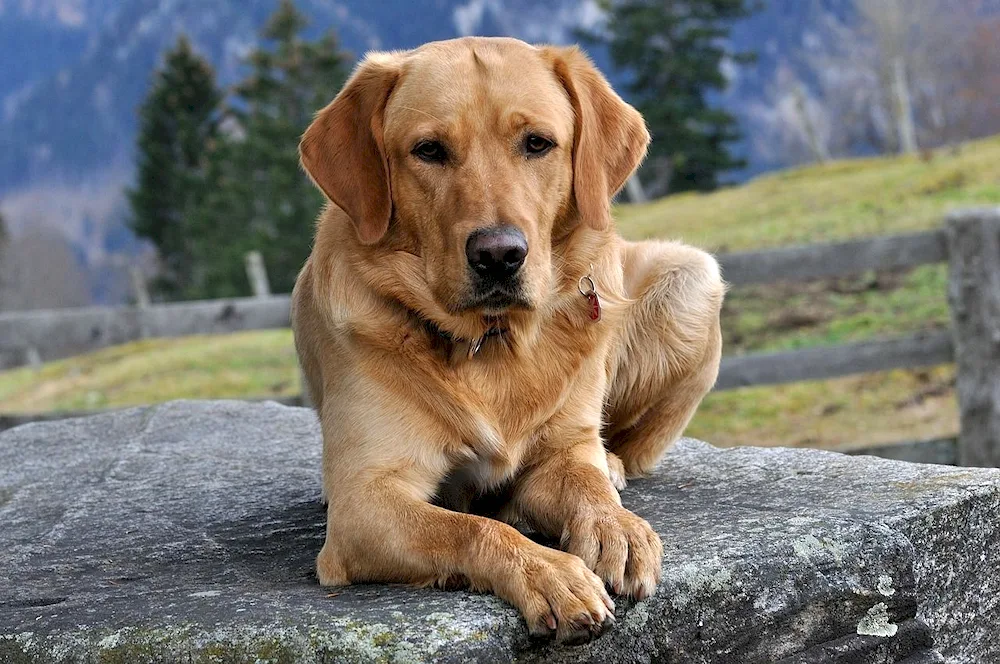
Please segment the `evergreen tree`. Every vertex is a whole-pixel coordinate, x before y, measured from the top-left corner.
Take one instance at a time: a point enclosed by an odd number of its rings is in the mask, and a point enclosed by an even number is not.
[[[301,171],[297,151],[299,139],[315,113],[336,95],[348,75],[349,59],[339,49],[336,37],[329,32],[317,41],[307,41],[301,36],[308,23],[290,0],[283,0],[262,31],[262,45],[249,56],[251,74],[236,87],[231,113],[238,131],[213,153],[210,178],[217,182],[194,219],[199,235],[199,276],[206,296],[218,297],[244,294],[250,291],[242,256],[254,248],[262,253],[273,292],[289,292],[310,250],[315,220],[324,200]]]
[[[152,87],[140,109],[140,128],[137,147],[138,173],[135,187],[127,192],[131,208],[129,223],[136,235],[149,240],[158,248],[162,269],[152,285],[154,291],[169,298],[183,296],[191,289],[194,255],[190,234],[190,216],[199,205],[207,189],[206,176],[208,156],[216,137],[221,94],[216,86],[214,73],[208,63],[193,50],[187,38],[181,35],[175,47],[166,54],[163,66],[155,75]]]
[[[714,189],[718,184],[720,173],[743,166],[745,162],[730,155],[729,144],[741,137],[735,118],[723,110],[710,106],[707,97],[710,92],[724,90],[727,83],[722,67],[724,60],[741,63],[752,61],[752,54],[728,52],[725,43],[733,21],[747,16],[758,7],[752,0],[601,0],[608,17],[605,35],[587,35],[592,40],[606,43],[613,63],[628,75],[627,92],[630,100],[645,116],[653,138],[645,178],[655,177],[654,188],[671,192]]]

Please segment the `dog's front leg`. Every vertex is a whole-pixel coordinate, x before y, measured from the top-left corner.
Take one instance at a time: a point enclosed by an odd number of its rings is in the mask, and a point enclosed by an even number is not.
[[[488,518],[453,512],[427,502],[431,496],[419,488],[424,481],[412,467],[408,469],[398,468],[392,472],[369,472],[339,484],[330,494],[326,542],[316,562],[321,584],[330,585],[375,581],[432,585],[466,581],[473,589],[491,591],[520,609],[533,636],[555,633],[558,641],[571,644],[584,641],[599,633],[614,620],[614,605],[599,579],[578,557],[537,544],[506,524]]]
[[[566,551],[578,556],[618,594],[625,594],[642,599],[652,594],[660,580],[661,540],[646,521],[623,507],[609,474],[605,450],[595,427],[560,427],[549,430],[536,456],[538,460],[518,481],[512,504],[516,513],[542,532],[560,539]]]

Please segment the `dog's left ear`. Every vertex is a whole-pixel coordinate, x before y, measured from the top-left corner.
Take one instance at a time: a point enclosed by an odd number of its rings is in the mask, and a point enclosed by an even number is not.
[[[650,138],[643,118],[633,107],[623,101],[589,59],[578,47],[545,47],[542,52],[552,63],[554,73],[566,89],[575,113],[573,156],[573,190],[578,211],[583,222],[598,230],[607,229],[611,222],[610,204],[613,197],[622,187],[644,158]]]

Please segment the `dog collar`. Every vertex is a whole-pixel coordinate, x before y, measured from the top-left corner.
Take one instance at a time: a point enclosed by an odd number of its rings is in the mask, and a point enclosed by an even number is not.
[[[481,337],[474,339],[462,339],[442,329],[435,323],[429,320],[418,317],[435,345],[444,349],[446,355],[449,359],[450,363],[454,364],[457,358],[464,355],[466,359],[471,360],[479,353],[488,340],[498,338],[508,332],[508,328],[496,326],[490,327]]]
[[[434,346],[443,347],[446,356],[451,364],[455,364],[457,358],[464,355],[467,360],[473,359],[490,339],[495,338],[501,339],[509,329],[495,325],[491,327],[481,336],[475,339],[462,339],[444,330],[434,322],[420,316],[411,310],[410,314],[420,322],[430,337]],[[593,275],[593,265],[589,273],[580,278],[578,285],[579,292],[589,301],[589,316],[592,321],[599,322],[602,316],[602,306]]]

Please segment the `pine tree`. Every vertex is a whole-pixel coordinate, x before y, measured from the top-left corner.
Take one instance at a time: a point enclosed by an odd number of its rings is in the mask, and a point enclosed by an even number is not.
[[[602,5],[608,16],[607,31],[602,35],[589,35],[589,39],[606,43],[613,63],[628,75],[627,97],[644,114],[653,138],[644,179],[658,178],[660,191],[710,190],[718,186],[720,173],[744,166],[743,161],[732,156],[728,146],[741,137],[735,118],[725,111],[711,106],[707,98],[710,91],[723,91],[728,83],[722,70],[723,62],[744,63],[752,61],[752,54],[729,52],[725,45],[733,21],[747,16],[757,8],[753,0],[603,0]]]
[[[131,208],[129,224],[138,236],[149,240],[158,248],[162,270],[152,285],[155,292],[168,298],[182,297],[190,290],[194,256],[189,236],[189,217],[199,205],[207,188],[206,175],[208,156],[216,137],[221,94],[216,85],[214,74],[209,64],[193,50],[187,38],[181,35],[175,47],[166,54],[162,68],[156,72],[152,86],[140,109],[140,128],[137,147],[138,172],[135,187],[127,192]]]
[[[289,292],[310,250],[315,219],[324,201],[300,169],[297,150],[299,139],[315,113],[335,96],[348,74],[349,59],[339,49],[336,37],[331,32],[314,42],[301,37],[308,23],[290,0],[283,0],[262,31],[262,45],[249,56],[251,75],[237,86],[231,112],[241,136],[230,139],[213,155],[213,177],[219,185],[210,192],[195,222],[208,241],[199,241],[200,250],[207,252],[200,266],[206,294],[215,297],[245,294],[249,289],[242,256],[253,248],[262,252],[273,292]]]

